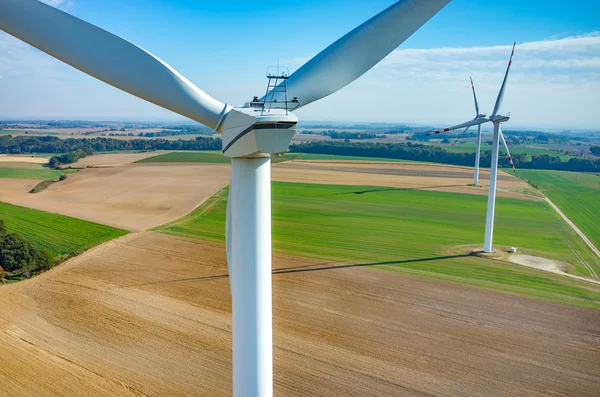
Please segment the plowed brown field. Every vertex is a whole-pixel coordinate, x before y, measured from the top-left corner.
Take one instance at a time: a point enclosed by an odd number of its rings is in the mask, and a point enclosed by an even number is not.
[[[29,191],[42,181],[27,179],[18,179],[8,178],[6,179],[0,179],[0,201],[8,202],[10,203],[19,201],[27,197]]]
[[[277,255],[274,260],[274,323],[275,387],[277,396],[597,396],[600,389],[600,311],[592,310],[366,268],[342,266]],[[0,396],[226,396],[231,394],[230,297],[223,246],[143,231],[112,241],[34,279],[0,288]]]
[[[156,156],[167,153],[166,151],[151,151],[153,152],[130,153],[112,153],[98,154],[84,158],[71,165],[74,167],[79,167],[83,168],[88,167],[108,167],[123,166],[147,158]]]
[[[225,165],[211,164],[177,165],[165,166],[152,164],[146,165],[139,165],[105,168],[88,168],[71,175],[67,180],[55,183],[41,193],[27,194],[22,182],[16,182],[15,189],[0,188],[0,200],[18,205],[70,216],[112,226],[135,231],[147,229],[182,217],[229,183],[229,167]]]

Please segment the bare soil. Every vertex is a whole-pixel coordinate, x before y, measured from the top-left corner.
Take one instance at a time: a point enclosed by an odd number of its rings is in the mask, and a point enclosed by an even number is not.
[[[356,161],[301,160],[278,163],[273,166],[273,179],[277,181],[372,186],[382,186],[398,188],[441,191],[483,195],[488,195],[489,169],[480,169],[480,180],[481,186],[470,186],[473,182],[473,167],[460,167],[441,164],[411,163],[395,163]],[[528,194],[529,186],[521,180],[504,172],[499,172],[498,177],[498,196],[505,197],[535,200],[539,197]]]
[[[0,200],[18,205],[61,214],[134,231],[145,230],[182,217],[194,209],[204,201],[229,183],[229,166],[219,164],[202,164],[165,166],[152,164],[137,164],[122,167],[102,168],[88,168],[71,175],[68,179],[54,184],[42,192],[34,195],[24,193],[23,182],[14,184],[10,188],[0,187]]]
[[[600,311],[359,267],[352,267],[284,256],[274,257],[274,329],[275,389],[277,396],[597,396],[600,389]],[[0,288],[0,395],[21,396],[184,396],[231,396],[231,336],[229,283],[223,246],[143,231],[112,241],[34,279]]]
[[[111,167],[122,166],[137,162],[137,161],[167,153],[167,151],[150,151],[152,152],[130,153],[111,153],[99,154],[86,157],[70,165],[77,168],[94,167]]]
[[[38,157],[22,156],[10,155],[0,154],[0,163],[25,163],[44,164],[48,163],[50,157]]]
[[[4,178],[0,180],[0,200],[5,202],[12,203],[20,202],[28,197],[28,192],[36,186],[42,180],[22,179]]]

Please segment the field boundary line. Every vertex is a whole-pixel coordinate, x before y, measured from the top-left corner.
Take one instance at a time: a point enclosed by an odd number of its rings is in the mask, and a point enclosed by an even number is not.
[[[565,214],[561,211],[559,207],[554,204],[547,196],[540,191],[540,193],[548,204],[555,210],[558,215],[562,217],[564,221],[568,224],[598,258],[600,258],[600,251],[587,237]],[[592,275],[597,279],[599,278],[592,270]]]
[[[598,277],[594,270],[573,246],[568,240],[565,240],[568,246],[588,271],[592,277],[598,280]]]

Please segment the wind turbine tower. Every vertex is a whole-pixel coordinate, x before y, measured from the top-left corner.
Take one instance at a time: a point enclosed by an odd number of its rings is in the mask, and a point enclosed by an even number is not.
[[[227,212],[227,252],[232,298],[233,368],[233,396],[238,397],[268,397],[273,396],[271,248],[271,184],[270,155],[287,151],[299,120],[293,111],[338,91],[361,76],[401,44],[447,4],[451,0],[400,0],[341,38],[306,63],[290,76],[277,75],[282,81],[263,97],[235,107],[219,101],[205,93],[159,58],[134,44],[82,20],[36,0],[0,0],[0,29],[68,64],[119,89],[208,126],[222,134],[223,154],[232,158],[232,173]]]
[[[500,140],[502,142],[514,171],[514,163],[501,130],[500,124],[506,122],[510,119],[510,115],[500,115],[499,111],[502,104],[509,74],[516,45],[516,41],[513,45],[509,61],[499,93],[492,113],[490,117],[479,113],[479,107],[473,83],[472,86],[476,110],[476,116],[473,120],[441,130],[426,134],[426,136],[436,135],[442,133],[465,128],[456,141],[471,127],[477,125],[478,127],[478,146],[476,155],[475,176],[475,184],[479,183],[479,163],[481,136],[481,125],[491,121],[494,127],[490,176],[484,243],[484,252],[489,253],[493,252],[493,234],[497,185],[498,160]]]

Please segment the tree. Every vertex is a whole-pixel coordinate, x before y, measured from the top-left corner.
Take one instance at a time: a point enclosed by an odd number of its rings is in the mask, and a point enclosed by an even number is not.
[[[37,252],[31,243],[18,234],[14,233],[5,233],[0,236],[0,267],[9,272],[20,269],[33,263],[35,263],[38,256]]]

